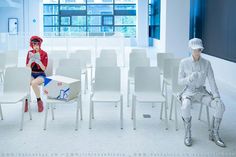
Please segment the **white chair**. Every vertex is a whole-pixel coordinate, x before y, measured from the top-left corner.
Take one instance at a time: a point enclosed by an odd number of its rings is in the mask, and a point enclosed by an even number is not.
[[[162,87],[162,92],[166,97],[167,102],[168,104],[168,99],[167,101],[168,95],[167,90],[167,86],[170,86],[172,82],[172,70],[175,66],[179,66],[180,60],[182,59],[178,58],[164,58],[163,76]]]
[[[157,65],[160,70],[160,74],[163,74],[164,64],[164,59],[167,58],[174,58],[174,54],[172,53],[157,53]]]
[[[5,73],[4,80],[3,92],[0,96],[0,109],[1,119],[3,120],[2,110],[1,108],[1,104],[12,104],[20,102],[22,103],[21,115],[21,119],[20,130],[23,130],[24,113],[25,107],[25,100],[29,98],[30,92],[30,86],[31,74],[31,70],[28,68],[24,67],[19,68],[15,67],[9,67],[11,68],[7,68]],[[32,119],[30,103],[29,105],[29,110],[30,120]],[[17,79],[16,77],[17,75]]]
[[[4,74],[6,62],[6,54],[4,53],[0,53],[0,79],[2,83],[3,81]]]
[[[147,54],[147,50],[144,48],[133,48],[132,50],[131,48],[131,53],[137,52],[138,53],[143,53]]]
[[[6,52],[6,68],[9,67],[17,67],[18,65],[18,50],[10,50]]]
[[[146,57],[146,52],[134,52],[130,53],[129,59],[129,63],[128,80],[128,84],[127,101],[127,105],[129,108],[130,86],[131,83],[134,84],[134,76],[135,68],[139,66],[139,67],[142,66],[147,67],[145,66],[150,66],[150,62],[149,58]]]
[[[54,70],[53,68],[53,74],[59,65],[59,61],[62,59],[66,59],[67,57],[67,51],[65,50],[52,50],[54,51],[49,51],[48,55],[48,59],[49,58],[53,60],[53,66]]]
[[[115,103],[119,103],[120,101],[120,126],[122,130],[123,128],[123,95],[121,94],[120,73],[120,68],[118,67],[97,67],[95,71],[95,79],[94,90],[90,97],[90,104],[89,123],[89,129],[93,128],[92,127],[92,119],[94,119],[94,103],[99,102]]]
[[[45,71],[46,76],[52,76],[53,74],[53,60],[52,59],[48,59],[48,63],[47,67]]]
[[[92,57],[91,50],[87,49],[83,49],[85,50],[76,50],[76,52],[70,54],[69,57],[71,59],[79,59],[80,61],[82,72],[83,75],[84,73],[85,77],[85,89],[89,89],[88,88],[88,69],[90,69],[92,74],[92,70],[91,70],[92,66]],[[84,91],[86,94],[86,90]]]
[[[177,109],[177,103],[180,104],[181,104],[181,102],[178,97],[178,96],[182,91],[183,93],[183,91],[185,87],[178,84],[178,74],[179,66],[175,66],[172,70],[172,84],[171,82],[172,89],[172,93],[171,102],[169,118],[171,121],[172,117],[172,111],[174,106],[175,114],[175,125],[176,131],[178,130],[178,126]],[[210,131],[210,123],[209,112],[209,108],[210,107],[206,106],[206,112],[207,118],[208,128]],[[203,104],[201,103],[200,111],[199,114],[199,118],[198,118],[200,121],[200,117],[202,110]]]
[[[161,106],[160,119],[162,119],[162,113],[163,103],[165,106],[165,119],[166,131],[168,128],[167,107],[166,98],[161,94],[161,86],[160,75],[159,71],[157,67],[137,67],[135,71],[135,90],[132,97],[132,110],[131,117],[133,120],[133,128],[135,131],[136,127],[136,102],[145,103],[161,103]]]
[[[44,125],[44,129],[45,131],[47,127],[47,123],[48,109],[51,108],[52,118],[53,121],[54,119],[54,105],[56,104],[60,104],[71,103],[75,101],[77,102],[76,117],[75,131],[76,130],[78,130],[78,126],[79,112],[80,110],[80,118],[82,121],[82,103],[81,92],[80,92],[77,97],[67,102],[59,100],[47,98],[46,101],[46,107],[45,116]],[[75,79],[80,80],[81,76],[81,69],[73,66],[69,67],[69,65],[65,66],[67,67],[62,66],[62,67],[59,66],[56,71],[56,75],[59,75],[69,77]]]

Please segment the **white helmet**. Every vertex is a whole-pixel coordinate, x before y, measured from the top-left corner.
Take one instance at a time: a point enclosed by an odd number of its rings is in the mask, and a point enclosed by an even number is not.
[[[201,49],[201,52],[204,48],[202,42],[202,40],[198,38],[194,38],[190,40],[189,41],[189,48],[194,49],[192,50],[197,49]]]

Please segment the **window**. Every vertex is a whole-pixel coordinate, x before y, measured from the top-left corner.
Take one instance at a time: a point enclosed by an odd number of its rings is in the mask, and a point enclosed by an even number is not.
[[[44,31],[45,35],[50,35],[51,32],[54,35],[65,35],[69,33],[73,33],[74,34],[84,32],[89,32],[89,34],[103,34],[104,32],[112,34],[116,31],[124,33],[127,37],[136,35],[136,0],[43,0],[44,6]]]
[[[160,39],[160,0],[149,0],[149,36],[153,38]]]

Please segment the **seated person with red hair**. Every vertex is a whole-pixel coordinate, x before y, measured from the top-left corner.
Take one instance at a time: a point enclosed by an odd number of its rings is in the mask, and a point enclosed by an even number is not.
[[[48,63],[48,56],[46,52],[41,49],[41,45],[43,41],[42,38],[41,38],[37,36],[32,36],[30,40],[30,46],[31,46],[33,50],[28,51],[28,52],[26,60],[26,66],[31,68],[31,85],[36,96],[37,100],[38,108],[38,112],[42,112],[43,110],[43,103],[40,96],[40,92],[39,85],[40,85],[44,82],[44,78],[46,77],[45,71]],[[28,100],[26,100],[25,105],[25,112],[29,111],[28,110]]]

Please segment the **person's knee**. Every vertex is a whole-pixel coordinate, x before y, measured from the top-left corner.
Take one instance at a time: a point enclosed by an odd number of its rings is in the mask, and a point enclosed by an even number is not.
[[[190,110],[191,108],[191,100],[186,98],[182,100],[182,104],[181,109],[184,110]]]
[[[38,81],[34,80],[32,81],[31,82],[31,86],[34,87],[38,87],[39,83],[38,85]]]
[[[221,101],[220,101],[216,103],[216,110],[217,110],[222,113],[226,112],[225,111],[225,106],[223,102]]]
[[[209,96],[204,96],[202,99],[202,103],[205,105],[210,105],[210,104],[212,100],[213,99]]]

